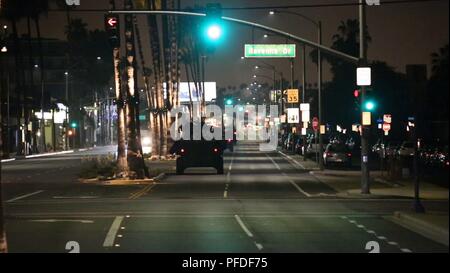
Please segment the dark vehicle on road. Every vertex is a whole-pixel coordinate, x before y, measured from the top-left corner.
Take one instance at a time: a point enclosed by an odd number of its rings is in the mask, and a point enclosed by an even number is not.
[[[224,141],[186,140],[181,140],[176,142],[175,142],[170,152],[177,155],[176,168],[176,173],[179,175],[185,174],[184,173],[187,168],[202,167],[212,167],[216,169],[218,174],[224,174],[224,167],[223,152],[226,147],[226,143]]]

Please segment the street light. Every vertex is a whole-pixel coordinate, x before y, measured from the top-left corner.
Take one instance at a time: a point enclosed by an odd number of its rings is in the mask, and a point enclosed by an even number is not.
[[[318,32],[318,44],[322,46],[322,25],[320,21],[316,21],[300,13],[287,10],[271,10],[268,14],[273,15],[276,13],[283,13],[297,16],[313,24],[317,28]],[[322,60],[321,51],[322,50],[318,49],[318,95],[319,121],[320,125],[323,121],[322,104]],[[303,76],[302,74],[303,81],[303,85],[302,100],[305,101],[306,97],[305,98],[306,90],[306,47],[303,43],[302,59],[303,63]],[[323,148],[323,139],[322,134],[319,134],[319,148],[322,152]],[[323,157],[319,157],[319,166],[322,171],[324,168]],[[306,141],[306,138],[303,140]]]

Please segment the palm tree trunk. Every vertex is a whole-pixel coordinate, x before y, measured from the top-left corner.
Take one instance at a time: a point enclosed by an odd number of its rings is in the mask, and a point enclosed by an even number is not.
[[[126,141],[125,137],[126,133],[125,124],[125,109],[124,104],[125,102],[122,88],[120,68],[120,48],[116,46],[113,50],[114,77],[115,86],[115,90],[117,105],[117,112],[118,116],[117,123],[118,150],[117,159],[117,172],[116,176],[121,177],[128,177],[128,165],[126,153]],[[110,0],[110,7],[113,11],[115,8],[115,0]]]
[[[129,176],[132,178],[137,178],[142,179],[145,175],[144,169],[142,163],[142,157],[141,148],[139,147],[140,141],[138,140],[136,116],[137,110],[139,103],[137,88],[138,78],[137,80],[136,66],[136,54],[135,47],[134,24],[133,15],[127,14],[125,17],[125,32],[126,54],[126,58],[127,62],[126,66],[127,84],[127,134],[128,140],[127,151],[127,158],[130,170]],[[126,0],[125,5],[126,10],[132,10],[132,0]]]

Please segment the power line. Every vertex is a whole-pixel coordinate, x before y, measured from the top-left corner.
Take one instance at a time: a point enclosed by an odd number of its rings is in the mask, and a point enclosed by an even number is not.
[[[361,5],[360,3],[350,2],[345,3],[325,4],[315,4],[293,5],[266,6],[242,7],[222,7],[223,10],[259,10],[282,9],[287,9],[310,8],[321,8],[342,7],[346,7],[357,6]],[[405,4],[423,3],[432,2],[438,2],[449,1],[447,0],[380,0],[380,6],[386,5]],[[71,11],[74,12],[101,12],[105,13],[109,11],[109,9],[78,9],[76,8]],[[48,12],[67,12],[67,9],[49,9]],[[184,10],[168,10],[171,11],[186,11]]]

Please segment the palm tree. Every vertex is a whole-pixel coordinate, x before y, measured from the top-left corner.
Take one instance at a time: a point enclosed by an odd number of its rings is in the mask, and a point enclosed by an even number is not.
[[[157,149],[152,150],[152,159],[159,159],[163,155],[161,147],[162,139],[164,138],[163,121],[164,100],[163,99],[163,84],[164,80],[163,73],[163,60],[161,52],[161,44],[159,36],[159,30],[156,17],[150,15],[147,17],[150,34],[150,43],[152,59],[152,65],[154,84],[155,90],[148,95],[154,96],[154,117],[152,132],[152,138],[154,143],[153,147]],[[151,10],[155,10],[162,6],[160,0],[147,0],[148,6]]]
[[[117,172],[116,176],[121,177],[127,177],[129,169],[128,164],[126,152],[126,139],[125,116],[125,111],[124,104],[125,98],[124,93],[122,89],[122,85],[120,69],[120,47],[114,47],[113,50],[114,77],[115,89],[115,93],[116,97],[118,118],[117,121],[118,151],[117,160]],[[115,11],[115,0],[110,0],[110,9]]]
[[[443,69],[447,69],[448,72],[449,58],[449,46],[448,44],[443,47],[438,50],[440,51],[431,54],[432,60],[432,71],[434,75],[439,74]]]

